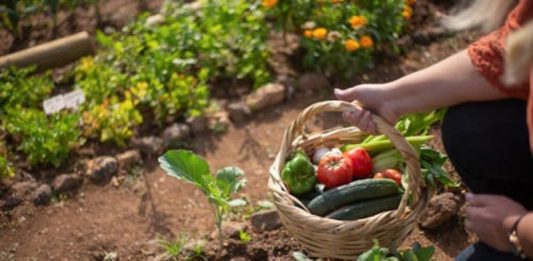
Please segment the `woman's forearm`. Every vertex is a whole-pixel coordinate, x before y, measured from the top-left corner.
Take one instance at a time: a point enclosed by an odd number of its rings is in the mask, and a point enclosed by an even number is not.
[[[407,113],[416,112],[423,112],[438,108],[450,106],[469,101],[484,101],[501,99],[509,97],[492,86],[479,72],[476,71],[469,58],[466,51],[462,51],[432,66],[401,78],[386,85],[385,99],[396,112],[400,116]]]

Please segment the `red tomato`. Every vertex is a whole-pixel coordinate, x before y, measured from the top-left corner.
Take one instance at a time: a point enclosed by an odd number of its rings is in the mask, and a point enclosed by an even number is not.
[[[325,185],[326,188],[331,188],[352,182],[352,164],[349,158],[342,155],[336,154],[328,154],[321,159],[318,166],[318,171],[317,177],[319,182]]]
[[[393,180],[399,186],[401,186],[401,182],[402,174],[398,171],[394,169],[386,169],[385,171],[379,172],[374,175],[374,178],[377,179],[385,178]]]
[[[366,150],[362,148],[356,148],[349,151],[345,152],[345,156],[346,156],[352,161],[353,171],[353,179],[359,179],[368,178],[372,173],[372,160],[370,156]]]

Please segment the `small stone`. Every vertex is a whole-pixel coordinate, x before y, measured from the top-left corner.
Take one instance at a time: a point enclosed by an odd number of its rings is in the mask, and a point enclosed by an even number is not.
[[[148,155],[158,155],[162,153],[163,149],[163,141],[161,138],[154,136],[149,136],[145,137],[139,138],[132,140],[132,144],[135,148],[139,149],[141,153]]]
[[[52,186],[53,190],[59,193],[76,190],[77,189],[81,186],[83,182],[83,178],[79,176],[75,175],[62,174],[62,175],[57,176],[52,183]]]
[[[245,101],[249,108],[253,111],[258,111],[266,108],[270,106],[278,104],[283,102],[285,95],[285,88],[283,85],[275,83],[270,83],[261,87],[246,97]]]
[[[236,102],[229,104],[227,108],[230,115],[230,117],[234,122],[238,123],[242,123],[248,119],[248,117],[252,114],[251,110],[246,103],[242,102]]]
[[[112,176],[116,174],[118,170],[118,166],[117,161],[114,157],[107,156],[103,156],[90,160],[87,165],[87,174],[92,181],[96,182],[100,182],[109,180]]]
[[[47,184],[41,184],[32,194],[32,202],[36,205],[44,205],[48,204],[51,198],[52,192],[51,187]]]
[[[258,230],[262,230],[269,231],[274,230],[278,228],[282,225],[277,212],[274,208],[273,210],[267,210],[255,213],[251,216],[251,223],[253,228]]]
[[[132,165],[139,163],[141,160],[141,156],[139,151],[137,150],[129,150],[122,153],[115,156],[115,157],[120,168],[125,170],[129,169]]]
[[[219,133],[227,131],[231,123],[229,113],[225,111],[217,111],[209,116],[209,128],[214,131]]]
[[[31,195],[31,194],[39,185],[37,182],[33,181],[24,181],[22,182],[18,182],[14,184],[11,186],[11,190],[13,195],[22,199],[28,199]]]
[[[3,211],[8,211],[13,209],[22,203],[22,200],[19,198],[15,196],[7,196],[4,200],[0,200],[0,209]]]
[[[457,196],[452,193],[447,192],[442,194],[435,196],[430,202],[427,209],[424,213],[420,219],[421,220],[420,224],[422,228],[429,229],[434,229],[440,226],[458,214],[460,208],[459,199]]]
[[[196,135],[200,134],[204,132],[208,129],[208,121],[206,117],[204,116],[194,116],[196,117],[191,117],[186,120],[187,124],[191,125],[190,126],[190,128],[193,134]]]
[[[331,85],[330,84],[328,80],[323,74],[312,72],[307,72],[309,73],[305,73],[299,77],[298,82],[298,88],[301,90],[321,90],[329,87]]]
[[[165,18],[164,16],[160,14],[156,14],[156,15],[149,16],[146,21],[145,24],[146,27],[152,27],[156,25],[162,24],[165,22]]]
[[[188,124],[179,123],[175,123],[165,129],[162,134],[163,143],[165,148],[168,148],[174,145],[178,142],[183,140],[189,138],[191,134],[191,129]]]

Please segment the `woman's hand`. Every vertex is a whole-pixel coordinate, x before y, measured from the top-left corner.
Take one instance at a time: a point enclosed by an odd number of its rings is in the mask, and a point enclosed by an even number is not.
[[[496,249],[502,251],[511,251],[511,246],[508,241],[508,234],[516,220],[528,211],[522,205],[505,196],[476,194],[476,195],[468,193],[466,196],[466,201],[468,205],[466,211],[466,218],[465,227],[471,232],[477,234],[479,240]]]
[[[351,124],[355,125],[363,131],[373,134],[377,134],[376,124],[371,119],[371,112],[380,116],[390,123],[395,123],[399,116],[389,100],[386,96],[390,88],[387,84],[363,84],[343,90],[335,89],[335,96],[340,100],[350,102],[357,101],[363,105],[365,109],[347,111],[342,114],[344,120]]]

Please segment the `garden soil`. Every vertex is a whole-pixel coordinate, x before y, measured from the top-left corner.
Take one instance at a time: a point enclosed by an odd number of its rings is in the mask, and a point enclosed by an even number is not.
[[[103,185],[94,185],[87,181],[78,192],[66,197],[56,197],[49,206],[37,207],[27,203],[14,209],[12,213],[0,217],[0,260],[156,260],[164,252],[158,240],[164,239],[171,241],[185,235],[191,240],[206,239],[215,242],[211,235],[214,230],[213,211],[201,193],[192,186],[165,175],[154,158],[145,158],[139,169],[124,177],[123,183],[113,182]],[[350,84],[345,83],[327,87],[295,86],[293,95],[282,105],[257,113],[253,119],[241,124],[231,126],[226,133],[201,135],[191,138],[188,146],[208,160],[213,170],[230,165],[237,165],[245,171],[248,182],[240,196],[246,197],[252,207],[262,200],[269,199],[267,187],[268,170],[278,150],[285,127],[307,106],[314,102],[333,98],[332,93],[333,87],[345,88],[355,83],[388,81],[430,65],[465,47],[473,38],[461,35],[421,45],[414,45],[409,52],[394,60],[387,59],[372,70],[360,75]],[[292,251],[300,251],[300,247],[283,228],[268,232],[254,231],[245,218],[244,222],[251,236],[251,240],[247,245],[236,239],[227,239],[223,253],[218,253],[219,260],[293,260]],[[462,249],[475,239],[465,232],[460,219],[454,219],[434,231],[416,230],[401,247],[407,247],[418,241],[422,246],[435,245],[436,252],[433,260],[450,260]],[[310,122],[311,129],[328,128],[342,124],[338,114],[325,114]],[[208,259],[216,259],[217,254],[209,242],[205,249]],[[442,148],[437,140],[436,146]]]

